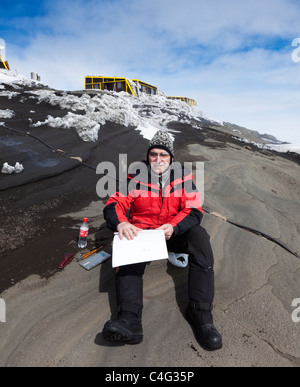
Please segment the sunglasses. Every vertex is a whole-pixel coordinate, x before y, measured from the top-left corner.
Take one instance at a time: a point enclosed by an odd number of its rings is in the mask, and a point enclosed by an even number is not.
[[[152,152],[150,150],[149,155],[152,158],[157,158],[159,155],[162,159],[166,159],[169,155],[170,156],[168,152],[164,152],[160,153]]]

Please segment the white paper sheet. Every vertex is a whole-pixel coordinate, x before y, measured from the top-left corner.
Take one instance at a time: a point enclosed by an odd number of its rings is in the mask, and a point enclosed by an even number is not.
[[[125,236],[121,241],[119,234],[115,234],[113,242],[112,261],[113,268],[126,265],[164,259],[168,259],[168,253],[165,236],[163,230],[144,230],[138,232],[138,236],[132,240],[128,240]]]

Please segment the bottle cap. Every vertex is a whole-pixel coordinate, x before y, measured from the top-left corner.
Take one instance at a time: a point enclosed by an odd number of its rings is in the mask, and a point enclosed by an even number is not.
[[[84,218],[83,220],[84,222],[88,222],[88,218]]]

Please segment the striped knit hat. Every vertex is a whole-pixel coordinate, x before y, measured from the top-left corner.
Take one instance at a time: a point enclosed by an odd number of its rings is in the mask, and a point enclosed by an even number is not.
[[[166,130],[160,130],[156,132],[156,133],[149,143],[147,157],[148,160],[149,153],[153,148],[157,148],[166,150],[170,155],[173,161],[174,157],[174,153],[173,140],[169,134]]]

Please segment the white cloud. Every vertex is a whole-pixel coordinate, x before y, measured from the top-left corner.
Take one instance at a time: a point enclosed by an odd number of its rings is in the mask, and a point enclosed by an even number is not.
[[[280,0],[232,0],[228,1],[220,0],[215,0],[208,2],[205,0],[188,0],[184,2],[179,0],[152,0],[147,7],[147,12],[153,15],[155,8],[157,11],[153,20],[155,27],[172,34],[173,38],[185,42],[191,39],[195,42],[206,44],[214,44],[219,45],[223,43],[226,47],[231,48],[235,46],[234,42],[241,42],[251,35],[257,36],[262,34],[268,37],[275,36],[285,37],[290,34],[296,34],[299,30],[299,16],[300,12],[298,3],[294,1]]]

